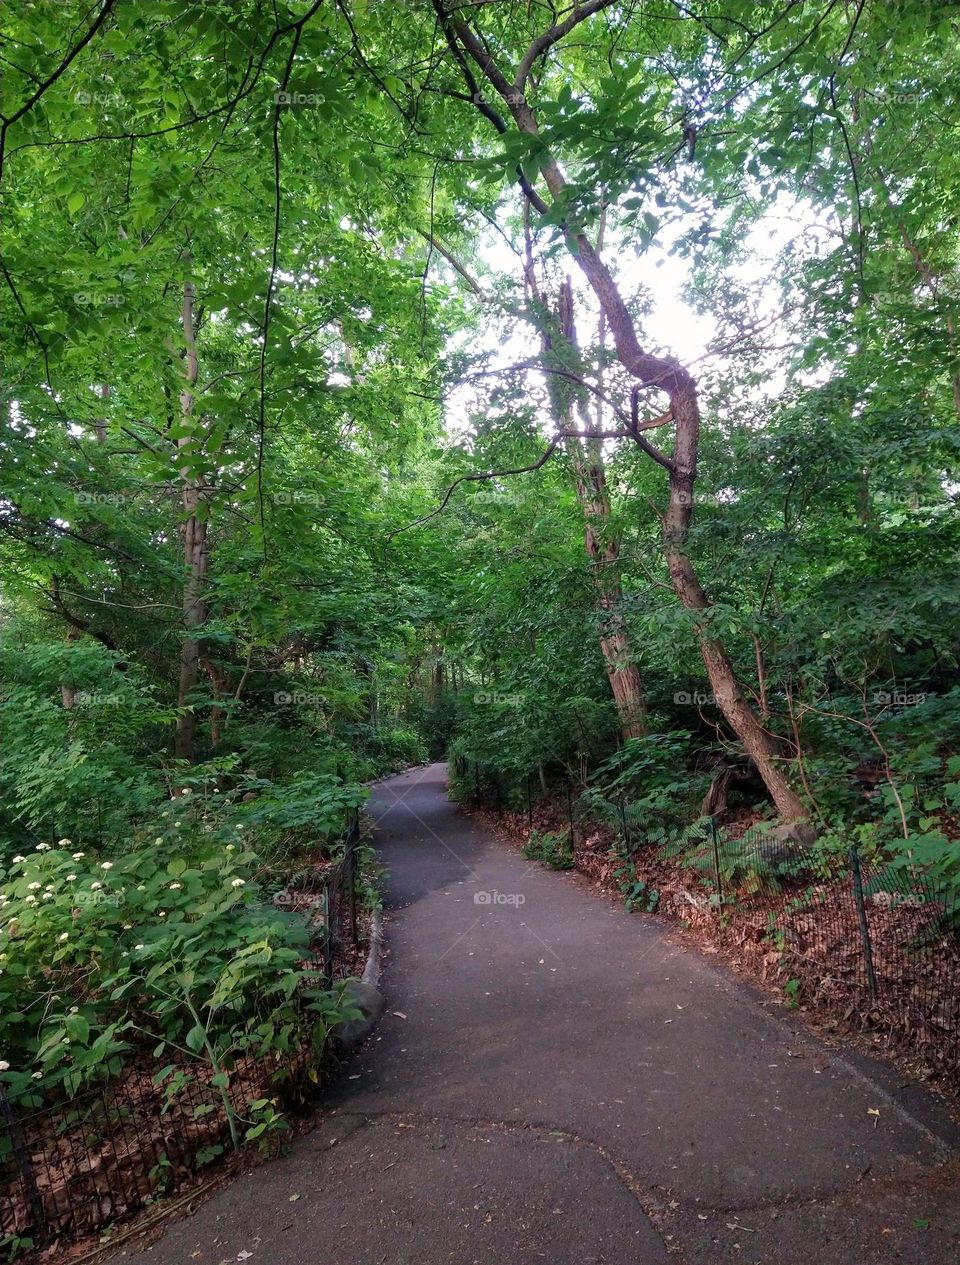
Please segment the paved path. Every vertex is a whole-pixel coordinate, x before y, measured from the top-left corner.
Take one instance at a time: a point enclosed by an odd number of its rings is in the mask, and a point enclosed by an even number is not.
[[[676,944],[656,919],[624,914],[571,877],[542,870],[462,816],[444,797],[444,766],[434,765],[384,782],[373,793],[379,845],[390,873],[387,906],[387,1016],[328,1096],[316,1129],[296,1142],[288,1156],[234,1181],[147,1251],[120,1254],[142,1265],[460,1265],[671,1265],[728,1262],[768,1265],[953,1265],[960,1259],[960,1210],[948,1127],[935,1103],[891,1074],[845,1060],[793,1024],[788,1016],[700,955]]]

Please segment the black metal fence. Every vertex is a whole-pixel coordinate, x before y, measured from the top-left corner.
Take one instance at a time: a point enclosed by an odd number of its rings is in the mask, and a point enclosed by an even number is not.
[[[239,1132],[270,1121],[273,1100],[301,1101],[316,1081],[317,1051],[306,1045],[283,1058],[246,1055],[232,1061],[227,1085],[211,1066],[191,1064],[160,1075],[160,1067],[145,1057],[108,1085],[92,1087],[71,1100],[24,1111],[9,1101],[0,1084],[0,1245],[11,1253],[90,1235],[146,1207],[152,1201],[196,1183],[206,1166],[237,1148]],[[349,974],[358,937],[359,820],[354,812],[348,819],[342,859],[324,876],[317,899],[307,906],[305,917],[311,935],[302,965],[328,989],[340,974]]]
[[[836,877],[805,888],[778,915],[775,933],[789,990],[808,1006],[829,1009],[850,1021],[884,1034],[889,1045],[914,1050],[960,1085],[960,928],[957,890],[933,882],[921,872],[892,866],[881,859],[864,860],[853,847]]]
[[[776,952],[787,997],[795,1004],[826,1011],[841,1022],[869,1030],[891,1048],[917,1053],[960,1090],[960,887],[934,881],[918,867],[875,851],[824,846],[808,847],[760,827],[733,838],[709,817],[672,832],[645,818],[645,810],[619,795],[582,794],[569,777],[554,778],[547,795],[536,775],[498,773],[461,760],[452,771],[473,804],[526,815],[527,826],[533,825],[537,802],[550,800],[555,829],[568,833],[576,864],[584,861],[583,842],[589,833],[605,826],[618,863],[619,882],[629,905],[650,910],[667,908],[661,888],[673,884],[685,897],[672,905],[680,916],[689,916],[691,904],[712,913],[719,934],[742,935],[748,928],[767,953]]]

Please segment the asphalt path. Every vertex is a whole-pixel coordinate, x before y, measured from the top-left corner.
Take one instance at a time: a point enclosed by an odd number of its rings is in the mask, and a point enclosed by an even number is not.
[[[783,1007],[739,981],[707,956],[681,944],[656,917],[622,912],[571,876],[546,871],[458,811],[445,795],[445,767],[436,764],[382,782],[372,798],[378,848],[388,871],[386,914],[388,1008],[379,1028],[330,1088],[313,1131],[295,1141],[289,1154],[237,1178],[146,1250],[130,1246],[115,1258],[144,1265],[447,1265],[658,1265],[727,1262],[773,1265],[953,1265],[960,1260],[956,1134],[939,1102],[894,1073],[831,1047],[800,1027]]]

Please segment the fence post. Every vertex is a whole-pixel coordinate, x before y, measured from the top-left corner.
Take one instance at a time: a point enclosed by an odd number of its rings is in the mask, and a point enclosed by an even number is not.
[[[479,807],[481,802],[480,779],[479,770],[479,762],[475,760],[474,765],[475,800],[476,807]]]
[[[526,797],[527,807],[528,829],[532,828],[532,802],[530,784],[530,773],[528,772],[526,776]]]
[[[862,875],[858,847],[852,846],[849,852],[854,897],[857,909],[868,987],[872,1001],[876,1001],[878,991],[873,958],[872,947],[863,892]]]
[[[323,976],[325,988],[331,989],[333,985],[333,929],[331,923],[332,902],[329,881],[323,886],[323,905],[324,927],[323,954]]]
[[[25,1189],[27,1199],[36,1223],[36,1246],[47,1238],[47,1227],[43,1204],[38,1189],[31,1159],[24,1140],[22,1129],[2,1084],[0,1084],[0,1114],[10,1136],[12,1152]]]
[[[625,800],[622,791],[619,796],[619,813],[621,820],[621,824],[625,850],[629,857],[631,850],[629,833],[626,820],[625,811]]]
[[[708,833],[712,846],[718,901],[718,913],[722,913],[723,903],[723,889],[718,838],[715,818],[712,814],[708,819]]]
[[[355,946],[357,942],[357,876],[356,872],[359,837],[359,818],[357,809],[353,809],[348,829],[347,846],[350,858],[349,863],[350,889],[350,925],[352,942]]]
[[[571,849],[575,842],[575,833],[571,783],[568,777],[566,784],[566,794],[568,817],[571,840]]]

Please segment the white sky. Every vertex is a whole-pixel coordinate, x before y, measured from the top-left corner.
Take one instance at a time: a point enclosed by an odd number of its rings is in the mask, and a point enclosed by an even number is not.
[[[682,297],[691,270],[687,259],[668,253],[667,245],[655,244],[639,258],[626,250],[617,255],[615,260],[621,293],[627,298],[644,288],[652,295],[652,314],[643,321],[655,352],[677,354],[682,349],[682,358],[697,374],[697,363],[704,357],[717,333],[717,322],[708,314],[696,312]],[[780,253],[788,242],[801,236],[808,238],[808,247],[829,236],[830,229],[817,222],[812,206],[784,200],[757,222],[746,238],[747,260],[730,266],[729,276],[761,294],[756,310],[743,315],[763,321],[775,315],[781,304],[781,291],[774,272]],[[494,353],[493,364],[506,366],[530,359],[539,353],[539,342],[533,331],[518,323],[516,332],[501,342],[500,334],[503,318],[493,312],[479,336],[472,331],[456,341],[454,347]],[[447,434],[454,441],[469,433],[469,415],[482,409],[486,391],[475,383],[464,383],[448,395],[445,421]],[[499,237],[483,245],[480,256],[487,270],[520,279],[520,262]],[[580,303],[595,313],[597,308],[571,257],[565,270],[572,276]],[[780,393],[785,385],[785,373],[773,360],[762,393],[769,397]],[[733,364],[729,355],[710,357],[712,369]],[[434,267],[442,263],[450,282],[457,283],[456,273],[435,257]],[[771,278],[768,290],[757,284],[767,277]],[[539,382],[539,374],[532,373],[531,382]]]

